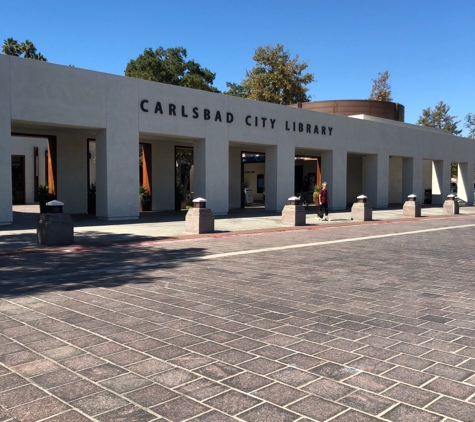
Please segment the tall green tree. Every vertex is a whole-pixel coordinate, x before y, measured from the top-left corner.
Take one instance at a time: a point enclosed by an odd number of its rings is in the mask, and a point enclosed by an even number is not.
[[[36,53],[32,58],[32,59],[40,61],[45,61],[46,63],[47,59],[40,53]]]
[[[187,56],[187,51],[184,47],[169,48],[165,49],[160,47],[155,50],[148,48],[134,60],[130,60],[125,69],[125,75],[131,77],[196,89],[213,92],[220,92],[213,84],[216,74],[205,68],[193,60],[186,60]]]
[[[282,44],[277,43],[275,47],[267,45],[256,49],[253,58],[256,63],[253,69],[246,71],[246,78],[239,84],[226,83],[229,89],[226,94],[241,96],[251,99],[279,104],[288,105],[300,102],[306,102],[310,100],[310,96],[307,95],[308,90],[307,85],[314,81],[314,74],[305,72],[308,67],[308,62],[299,62],[299,56],[297,55],[293,58],[288,50],[285,50]]]
[[[475,139],[475,114],[471,113],[470,113],[465,116],[465,120],[464,127],[468,129],[469,132],[467,137],[473,139]]]
[[[372,79],[373,83],[372,91],[368,100],[388,102],[392,101],[391,92],[391,87],[388,83],[389,75],[388,69],[383,73],[378,72],[378,78]]]
[[[238,97],[246,98],[248,97],[248,93],[244,86],[243,85],[229,82],[226,82],[226,86],[228,87],[228,91],[224,92],[224,94],[225,94]]]
[[[20,50],[23,54],[23,57],[32,59],[36,56],[37,50],[33,43],[29,40],[28,39],[24,41],[24,42],[20,44]]]
[[[454,135],[461,135],[462,130],[458,129],[458,125],[460,121],[456,121],[457,116],[451,116],[449,113],[450,107],[442,101],[438,101],[440,102],[435,106],[433,110],[429,107],[422,111],[422,116],[419,117],[417,124],[419,125],[436,128],[448,131]]]
[[[20,45],[17,40],[12,39],[14,38],[9,38],[5,40],[4,39],[4,43],[2,47],[2,53],[8,55],[14,56],[18,56],[21,54]]]
[[[8,40],[4,40],[4,43],[2,47],[2,52],[7,55],[18,56],[35,60],[42,61],[48,61],[41,53],[37,52],[37,49],[34,45],[30,40],[26,40],[22,43],[18,43],[18,41],[11,38],[6,39]]]

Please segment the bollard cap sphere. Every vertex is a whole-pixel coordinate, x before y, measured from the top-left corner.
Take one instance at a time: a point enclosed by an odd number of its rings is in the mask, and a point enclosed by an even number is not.
[[[47,206],[64,206],[64,203],[60,202],[62,201],[55,200],[53,200],[46,203]]]
[[[408,196],[408,200],[411,201],[416,201],[417,197],[415,194],[411,194],[409,195]]]
[[[455,195],[453,194],[449,194],[448,196],[447,194],[447,199],[449,200],[453,200],[455,199]]]
[[[364,195],[359,195],[357,198],[357,202],[364,203],[366,202],[367,197]]]

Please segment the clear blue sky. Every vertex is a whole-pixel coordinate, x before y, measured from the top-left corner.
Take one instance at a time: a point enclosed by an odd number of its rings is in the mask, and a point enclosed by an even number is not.
[[[148,47],[186,47],[189,57],[216,73],[215,86],[222,91],[227,81],[239,83],[253,64],[252,57],[257,46],[282,44],[294,55],[309,63],[309,71],[315,74],[316,81],[310,87],[311,100],[352,99],[366,99],[379,72],[389,71],[393,99],[405,106],[407,123],[415,123],[425,107],[433,108],[440,99],[451,107],[450,113],[463,121],[466,114],[475,112],[475,0],[454,0],[450,2],[439,0],[404,0],[388,2],[383,0],[199,0],[151,1],[99,0],[67,1],[61,0],[17,0],[13,2],[0,0],[0,5],[4,15],[0,29],[0,42],[11,36],[20,42],[29,39],[50,62],[121,75],[130,59],[134,59]]]

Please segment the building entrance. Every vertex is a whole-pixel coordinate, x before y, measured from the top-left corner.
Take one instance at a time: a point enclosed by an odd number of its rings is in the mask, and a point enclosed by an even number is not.
[[[295,158],[295,167],[294,190],[294,195],[300,197],[301,203],[307,205],[315,205],[314,194],[315,190],[319,188],[322,182],[321,178],[320,157],[305,157],[299,156]]]
[[[241,152],[241,207],[243,208],[249,206],[255,207],[265,205],[265,153],[258,153],[244,152]]]
[[[14,205],[25,204],[25,156],[12,155],[11,161],[12,181],[12,204]]]

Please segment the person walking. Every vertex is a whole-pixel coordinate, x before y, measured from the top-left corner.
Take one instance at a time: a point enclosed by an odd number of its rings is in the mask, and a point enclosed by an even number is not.
[[[329,200],[328,196],[327,183],[323,182],[322,186],[319,192],[319,196],[320,208],[318,216],[317,214],[317,219],[325,221],[329,221],[328,212],[328,208]]]

